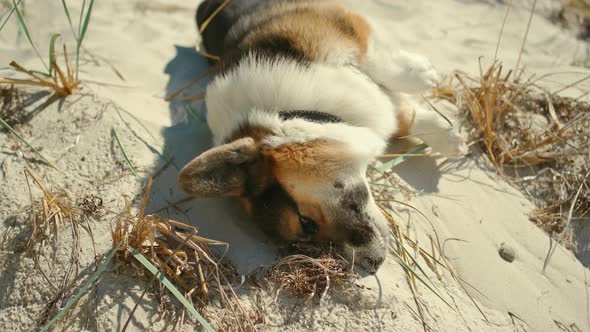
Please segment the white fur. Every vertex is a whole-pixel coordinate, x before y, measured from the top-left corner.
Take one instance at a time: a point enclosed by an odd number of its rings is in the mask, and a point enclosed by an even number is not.
[[[397,113],[401,107],[411,107],[416,115],[411,132],[431,146],[434,151],[450,156],[465,154],[466,148],[463,139],[435,112],[425,108],[410,98],[402,97],[406,106],[400,106],[399,97],[403,93],[416,93],[432,87],[437,79],[437,75],[431,63],[423,56],[395,49],[391,44],[383,41],[373,34],[370,39],[368,53],[361,62],[355,64],[348,49],[344,48],[327,55],[328,59],[306,65],[285,59],[265,60],[247,57],[232,71],[213,80],[207,88],[208,123],[213,133],[215,146],[221,144],[241,125],[247,124],[270,129],[275,134],[265,142],[274,146],[295,142],[304,142],[320,138],[326,138],[348,143],[357,155],[370,161],[383,152],[389,138],[398,131]],[[320,111],[340,117],[345,123],[327,124],[318,124],[298,119],[283,121],[278,116],[278,112],[295,110]]]
[[[392,92],[417,93],[432,87],[438,79],[436,71],[428,59],[424,56],[408,52],[395,47],[389,43],[381,40],[373,34],[369,41],[369,45],[367,55],[360,65],[361,69],[376,82]]]
[[[431,110],[426,109],[422,106],[417,106],[415,110],[415,120],[412,129],[412,135],[419,138],[432,148],[432,150],[440,153],[446,156],[457,156],[464,155],[467,151],[467,147],[464,140],[442,116]]]
[[[208,123],[213,133],[215,145],[220,144],[240,126],[247,123],[251,125],[260,125],[273,131],[275,135],[268,140],[269,144],[278,145],[296,141],[302,142],[317,138],[327,138],[349,143],[355,151],[370,159],[380,154],[385,147],[387,139],[397,130],[396,109],[388,96],[369,78],[352,66],[332,66],[325,64],[314,63],[307,66],[286,60],[258,60],[253,57],[248,57],[233,71],[217,78],[208,85],[207,94]],[[278,115],[280,111],[304,110],[319,111],[334,115],[343,119],[344,123],[326,124],[318,124],[298,119],[281,121]]]
[[[443,117],[432,110],[426,108],[407,94],[417,93],[433,87],[438,79],[438,75],[429,60],[423,56],[395,48],[391,43],[383,40],[373,32],[370,39],[367,55],[359,65],[360,69],[387,91],[394,102],[394,106],[401,112],[415,113],[414,121],[410,129],[411,135],[420,138],[435,151],[447,156],[459,156],[465,154],[467,150],[464,140]]]

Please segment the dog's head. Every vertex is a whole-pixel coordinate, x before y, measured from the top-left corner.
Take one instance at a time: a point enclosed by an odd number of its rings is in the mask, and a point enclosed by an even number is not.
[[[374,202],[365,175],[368,160],[361,160],[346,143],[331,140],[319,139],[302,143],[290,143],[272,147],[247,137],[210,149],[194,159],[180,171],[179,184],[183,191],[198,197],[238,196],[247,213],[271,236],[290,241],[331,241],[343,245],[368,272],[375,272],[385,260],[388,232],[387,221]]]

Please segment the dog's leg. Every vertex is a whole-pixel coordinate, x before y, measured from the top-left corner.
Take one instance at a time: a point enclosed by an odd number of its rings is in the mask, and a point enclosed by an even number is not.
[[[435,111],[428,108],[415,101],[409,96],[402,94],[398,94],[395,98],[398,109],[397,117],[399,124],[399,129],[396,136],[400,138],[410,136],[418,138],[431,147],[433,152],[437,152],[449,157],[454,157],[461,156],[467,153],[467,147],[464,140],[454,128],[439,114]]]
[[[438,79],[437,73],[428,59],[421,55],[411,53],[394,47],[388,43],[381,41],[375,36],[371,36],[369,42],[368,50],[366,55],[360,64],[360,69],[374,81],[390,92],[418,93],[432,87]]]

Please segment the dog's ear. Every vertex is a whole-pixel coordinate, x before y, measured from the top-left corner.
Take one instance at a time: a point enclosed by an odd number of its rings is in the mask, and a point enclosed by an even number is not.
[[[181,171],[179,175],[179,184],[181,189],[192,196],[201,197],[238,196],[244,193],[246,186],[249,170],[252,164],[259,156],[259,150],[253,139],[248,137],[240,139],[230,143],[213,148],[201,154],[186,165]]]

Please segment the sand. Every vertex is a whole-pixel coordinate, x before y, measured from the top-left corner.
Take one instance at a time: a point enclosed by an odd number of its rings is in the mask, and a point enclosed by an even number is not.
[[[20,130],[29,142],[63,170],[63,174],[35,161],[32,154],[0,133],[0,330],[35,331],[62,307],[72,294],[57,295],[24,249],[30,230],[29,197],[24,174],[25,166],[43,178],[54,190],[66,190],[74,198],[90,194],[103,198],[103,209],[91,221],[96,251],[87,234],[81,233],[80,269],[75,278],[77,286],[94,270],[94,258],[102,259],[112,246],[109,227],[124,207],[124,198],[136,197],[147,177],[159,171],[168,156],[174,156],[173,164],[161,173],[154,184],[148,211],[155,211],[185,197],[176,186],[177,169],[212,144],[205,122],[202,101],[166,103],[164,97],[198,76],[206,67],[206,61],[193,50],[198,37],[193,19],[196,3],[181,1],[96,1],[81,60],[82,89],[66,99],[43,106],[46,96],[27,107],[36,115]],[[587,268],[569,251],[559,245],[544,272],[543,267],[548,250],[557,244],[527,219],[533,205],[484,163],[480,152],[474,149],[466,158],[454,161],[425,157],[413,158],[395,168],[401,182],[418,193],[402,199],[423,213],[396,204],[396,219],[408,235],[430,250],[430,238],[438,238],[459,281],[439,268],[440,279],[429,269],[425,270],[447,304],[420,283],[416,301],[403,269],[392,254],[376,276],[364,277],[358,282],[368,287],[343,294],[332,293],[317,304],[306,304],[265,290],[239,289],[245,306],[260,306],[267,317],[264,330],[405,331],[590,331]],[[348,0],[343,2],[372,18],[381,33],[398,42],[399,47],[427,55],[443,77],[459,70],[477,76],[480,56],[484,64],[493,61],[500,29],[508,6],[501,1],[449,0]],[[234,202],[226,200],[196,200],[160,211],[163,216],[195,225],[203,236],[231,243],[229,255],[244,274],[278,259],[277,247],[244,218]],[[589,74],[590,70],[572,65],[585,60],[588,44],[549,19],[560,1],[539,0],[520,64],[532,74],[556,73],[537,82],[552,92]],[[87,331],[119,331],[144,288],[146,280],[129,269],[118,272],[110,265],[100,281],[58,330]],[[74,45],[59,1],[26,2],[29,31],[44,55],[52,33],[61,33],[67,44]],[[507,67],[515,67],[533,1],[519,1],[510,11],[497,56]],[[16,25],[11,21],[0,34],[0,66],[15,60],[27,68],[42,68],[23,36],[18,39]],[[157,298],[148,293],[135,313],[127,331],[175,330],[162,315]],[[48,256],[39,265],[53,285],[60,283],[69,255],[70,237],[66,227],[55,255],[49,245],[43,250]],[[113,127],[140,177],[133,176],[112,136]],[[497,253],[503,244],[512,248],[515,258],[510,264]],[[577,97],[587,88],[586,82],[559,94]],[[576,253],[583,259],[590,250],[582,235]],[[125,112],[133,114],[154,135],[154,139]],[[186,95],[200,94],[205,82],[193,87]],[[452,105],[437,104],[449,114],[457,113]],[[71,3],[71,12],[78,12],[80,4]],[[423,310],[422,319],[418,313],[417,302]]]

